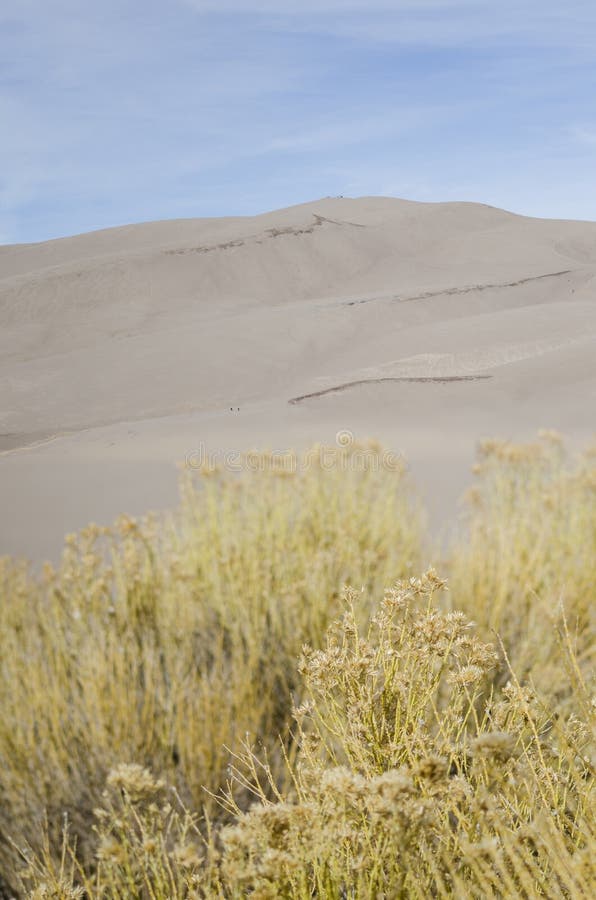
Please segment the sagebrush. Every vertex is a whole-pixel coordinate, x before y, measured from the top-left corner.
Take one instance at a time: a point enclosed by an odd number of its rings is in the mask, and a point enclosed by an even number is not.
[[[403,466],[385,466],[379,446],[341,448],[289,469],[269,454],[252,455],[242,474],[207,469],[183,480],[181,507],[171,517],[121,518],[111,530],[94,526],[68,538],[61,563],[36,576],[25,564],[3,559],[0,569],[0,699],[0,890],[5,896],[154,898],[213,897],[592,897],[594,885],[593,750],[593,603],[596,596],[596,460],[592,453],[570,460],[556,435],[522,447],[492,441],[482,445],[465,528],[446,550],[432,550]],[[418,574],[433,561],[441,574]]]

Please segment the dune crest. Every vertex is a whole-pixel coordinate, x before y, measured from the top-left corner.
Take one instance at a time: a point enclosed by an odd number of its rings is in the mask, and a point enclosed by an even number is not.
[[[486,206],[465,203],[423,204],[387,198],[326,199],[250,218],[180,220],[133,225],[37,244],[2,247],[0,266],[0,490],[17,511],[17,521],[1,523],[0,551],[48,552],[62,532],[91,518],[111,517],[127,505],[140,511],[175,499],[173,465],[200,441],[219,447],[303,445],[313,439],[331,440],[339,428],[376,436],[409,455],[414,472],[432,485],[437,461],[433,435],[444,434],[441,472],[446,464],[459,487],[476,438],[487,433],[516,438],[543,426],[560,428],[579,440],[596,428],[587,411],[596,407],[596,223],[529,219]],[[36,538],[44,529],[54,534],[50,540]]]

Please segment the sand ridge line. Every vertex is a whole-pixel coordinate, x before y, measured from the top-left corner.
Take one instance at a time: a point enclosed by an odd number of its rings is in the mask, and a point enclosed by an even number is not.
[[[436,383],[441,384],[453,382],[491,380],[493,375],[462,375],[460,376],[401,376],[385,377],[366,379],[361,379],[345,383],[329,388],[288,399],[289,404],[295,405],[305,400],[319,397],[327,394],[345,391],[351,388],[363,385],[393,382],[420,383]]]
[[[0,457],[12,455],[15,455],[24,451],[33,450],[40,447],[77,434],[83,431],[91,430],[91,427],[86,429],[74,430],[67,430],[49,434],[46,437],[38,438],[32,441],[20,444],[20,443],[6,449],[0,450]],[[11,437],[14,435],[0,434],[0,439]]]
[[[410,296],[403,297],[398,295],[392,297],[366,298],[357,300],[345,301],[340,305],[347,306],[352,306],[375,302],[407,302],[445,295],[459,295],[476,292],[480,292],[491,289],[504,289],[516,287],[532,282],[550,278],[559,277],[572,273],[576,270],[571,269],[535,276],[531,276],[511,282],[499,283],[488,283],[447,288],[436,291],[430,291]]]
[[[361,223],[346,221],[336,220],[321,216],[317,214],[313,214],[314,218],[320,223],[326,222],[332,224],[339,226],[347,226],[361,228],[366,228],[367,226]]]
[[[211,409],[206,409],[199,407],[191,407],[174,411],[170,410],[162,413],[142,414],[138,416],[129,416],[119,419],[108,419],[88,425],[52,432],[42,437],[4,449],[0,449],[0,457],[14,455],[39,448],[67,438],[75,438],[102,429],[125,426],[137,427],[149,422],[172,419],[182,416],[197,416],[203,414],[208,416],[225,417],[229,414],[230,407],[224,406]],[[19,436],[11,433],[0,433],[0,439]],[[251,408],[250,404],[244,403],[243,412]],[[136,437],[137,432],[129,431],[128,435]]]
[[[298,226],[282,226],[269,228],[262,232],[255,233],[218,244],[187,248],[161,250],[164,255],[173,255],[202,254],[244,246],[248,243],[262,244],[264,239],[275,239],[282,236],[289,235],[299,236],[313,233],[315,229],[321,227],[326,223],[341,227],[346,226],[350,227],[365,228],[366,226],[360,223],[339,221],[330,219],[317,214],[312,214],[314,221],[312,225]]]

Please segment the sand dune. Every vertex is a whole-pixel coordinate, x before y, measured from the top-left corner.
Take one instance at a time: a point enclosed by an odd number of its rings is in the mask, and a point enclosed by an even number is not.
[[[212,451],[260,446],[284,447],[333,438],[339,429],[378,437],[408,455],[413,471],[434,510],[447,516],[465,479],[477,438],[489,434],[523,438],[542,426],[560,428],[577,442],[596,432],[596,223],[527,219],[489,207],[465,203],[421,204],[385,198],[327,199],[252,218],[185,220],[134,225],[39,244],[0,247],[0,491],[3,513],[0,525],[0,551],[55,556],[64,532],[92,520],[109,520],[123,509],[140,512],[175,501],[176,462],[200,445]]]

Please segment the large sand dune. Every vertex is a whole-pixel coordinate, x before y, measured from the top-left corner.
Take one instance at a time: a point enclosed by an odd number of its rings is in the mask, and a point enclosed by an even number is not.
[[[448,516],[465,481],[477,439],[488,434],[523,439],[542,427],[560,428],[574,441],[585,441],[596,429],[596,223],[529,219],[484,206],[464,203],[424,204],[381,198],[323,200],[252,218],[171,221],[129,226],[45,243],[0,247],[0,552],[56,556],[64,532],[92,521],[109,521],[120,511],[141,512],[176,501],[176,463],[203,445],[209,451],[304,445],[313,440],[332,441],[338,429],[379,438],[405,454],[433,512]]]

